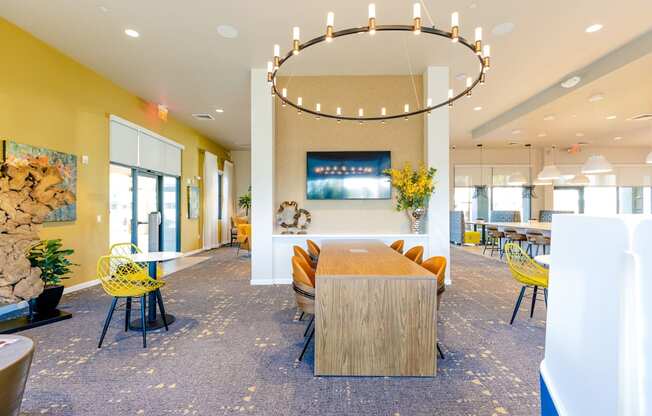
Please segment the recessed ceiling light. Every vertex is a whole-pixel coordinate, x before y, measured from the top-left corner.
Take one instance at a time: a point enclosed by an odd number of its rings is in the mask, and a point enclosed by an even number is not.
[[[215,110],[217,113],[224,113],[224,109],[220,108],[219,108]]]
[[[597,24],[593,24],[587,27],[585,30],[586,33],[594,33],[600,31],[603,27],[603,25],[596,23]]]
[[[133,38],[137,38],[141,35],[135,30],[131,29],[127,29],[123,32],[128,36]]]
[[[221,25],[217,27],[217,30],[220,35],[225,38],[232,39],[237,37],[238,35],[238,31],[235,27],[228,25]]]
[[[522,131],[520,129],[516,129],[512,131],[512,134],[517,135],[521,133]]]
[[[567,89],[572,88],[579,84],[581,80],[581,76],[574,76],[567,79],[561,83],[562,87]]]
[[[456,75],[455,78],[460,81],[465,81],[467,77],[467,74],[465,73],[460,73]]]
[[[617,118],[617,116],[615,115],[610,115],[606,117],[606,120],[613,120]]]
[[[537,137],[542,138],[547,136],[547,134],[545,133],[539,133],[537,136]]]
[[[605,98],[604,94],[600,93],[598,93],[593,95],[588,98],[588,101],[592,103],[601,101]]]
[[[546,121],[551,121],[555,120],[556,116],[551,114],[549,115],[544,116],[543,120]]]
[[[575,134],[577,138],[578,137],[584,137],[584,133],[579,132]]]
[[[474,111],[480,111],[484,108],[480,106],[476,106],[475,108],[474,106]]]
[[[515,25],[515,24],[511,22],[504,22],[506,23],[499,24],[493,27],[492,32],[493,35],[498,36],[503,36],[509,34],[514,31]]]
[[[613,140],[618,141],[622,140],[624,138],[620,136],[616,136],[618,137],[614,137]]]

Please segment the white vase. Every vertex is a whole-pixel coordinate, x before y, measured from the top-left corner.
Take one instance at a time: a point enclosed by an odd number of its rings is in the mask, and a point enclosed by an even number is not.
[[[411,234],[421,234],[422,221],[425,216],[426,212],[426,208],[417,208],[415,209],[406,211],[410,220],[411,224]]]

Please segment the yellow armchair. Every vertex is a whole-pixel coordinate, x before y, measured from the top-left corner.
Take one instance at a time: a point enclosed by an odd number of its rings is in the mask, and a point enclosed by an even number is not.
[[[237,240],[238,246],[237,255],[239,255],[240,248],[246,250],[250,252],[251,250],[251,235],[252,231],[251,228],[251,224],[245,224],[238,224],[237,227],[238,232],[237,233]]]

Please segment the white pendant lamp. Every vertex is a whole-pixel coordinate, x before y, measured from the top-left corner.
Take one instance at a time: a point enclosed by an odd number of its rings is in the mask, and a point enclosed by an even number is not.
[[[590,179],[585,175],[580,173],[580,174],[574,176],[572,180],[568,182],[573,185],[586,186],[590,185]]]
[[[581,172],[583,174],[599,174],[612,172],[613,168],[610,162],[602,155],[594,155],[589,157],[583,166]]]
[[[554,163],[554,158],[555,146],[553,146],[551,154],[552,156],[552,164],[545,166],[542,171],[538,174],[537,179],[545,182],[557,180],[561,178],[561,173],[557,166]]]

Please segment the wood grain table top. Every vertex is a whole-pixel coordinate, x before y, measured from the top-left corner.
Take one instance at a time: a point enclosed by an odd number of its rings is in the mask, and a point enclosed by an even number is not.
[[[402,255],[378,240],[332,240],[323,242],[316,273],[317,278],[323,277],[334,278],[409,278],[436,279],[435,275]]]

